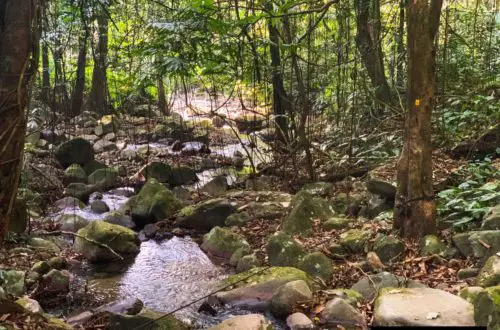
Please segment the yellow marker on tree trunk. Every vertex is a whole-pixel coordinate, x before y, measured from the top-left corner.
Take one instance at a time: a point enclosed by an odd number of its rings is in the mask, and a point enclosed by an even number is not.
[[[416,99],[415,102],[415,106],[419,106],[420,104],[420,99]]]

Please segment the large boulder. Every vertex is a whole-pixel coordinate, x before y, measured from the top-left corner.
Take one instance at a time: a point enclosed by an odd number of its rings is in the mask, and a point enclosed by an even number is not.
[[[63,214],[58,217],[57,217],[56,221],[61,224],[60,230],[71,232],[76,232],[89,224],[89,220],[82,217],[73,213],[68,213],[70,214]]]
[[[108,190],[112,188],[117,184],[119,177],[119,173],[116,169],[112,168],[105,168],[97,170],[88,176],[88,183],[95,187],[99,190]]]
[[[140,228],[149,223],[153,223],[170,217],[176,213],[182,206],[182,202],[176,198],[172,192],[163,185],[154,179],[149,179],[137,195],[130,198],[126,203],[124,208],[130,210],[132,217],[138,228]]]
[[[500,285],[500,256],[494,255],[489,258],[481,270],[477,278],[477,285],[483,287],[488,287]]]
[[[453,237],[453,243],[462,255],[481,259],[488,258],[500,250],[500,230],[487,230],[483,231],[474,231],[456,234]]]
[[[482,223],[481,229],[484,230],[500,230],[500,204],[498,204],[489,211],[485,216]]]
[[[397,276],[391,273],[387,272],[381,272],[374,275],[370,275],[365,277],[361,279],[352,286],[351,289],[357,291],[363,296],[365,300],[370,300],[374,298],[377,293],[380,289],[389,287],[396,288],[425,288],[425,285],[422,284],[413,280],[409,280],[402,276]]]
[[[298,193],[291,202],[291,211],[284,221],[283,226],[284,233],[293,234],[300,234],[305,235],[309,234],[312,228],[313,221],[317,219],[324,221],[333,216],[334,214],[333,210],[330,206],[327,201],[321,198],[312,196],[308,193],[303,191]]]
[[[271,236],[268,241],[266,249],[269,261],[272,266],[288,266],[297,267],[300,261],[305,254],[304,249],[293,238],[286,234],[282,232],[278,232]]]
[[[305,281],[301,280],[295,280],[287,283],[280,287],[277,291],[273,296],[271,300],[271,310],[274,315],[278,317],[283,318],[287,316],[292,313],[294,306],[300,302],[307,301],[312,299],[313,295],[308,285]]]
[[[228,216],[236,212],[237,209],[235,205],[229,201],[221,198],[213,199],[194,205],[184,207],[179,213],[177,221],[178,225],[184,227],[203,230],[209,230],[216,226],[223,227]]]
[[[219,257],[226,258],[230,258],[235,251],[241,248],[249,247],[249,245],[244,238],[244,237],[227,229],[221,228],[217,226],[211,229],[209,233],[204,236],[203,241],[201,248],[212,255]]]
[[[500,329],[500,285],[498,286],[490,287],[478,293],[477,297],[474,304],[474,318],[476,325],[481,326],[487,326],[488,329]]]
[[[119,257],[115,254],[118,254],[123,257],[134,255],[139,252],[139,246],[140,242],[135,232],[127,228],[102,221],[92,221],[89,225],[79,230],[75,239],[74,248],[75,251],[82,254],[90,261],[95,263],[115,260]]]
[[[373,194],[382,196],[383,197],[391,199],[394,199],[396,194],[396,189],[397,189],[395,185],[389,182],[380,179],[374,178],[367,181],[366,187],[367,185],[367,190]]]
[[[73,164],[85,165],[85,164],[94,159],[94,151],[91,143],[86,140],[82,138],[75,138],[60,145],[55,152],[55,156],[59,163],[65,168]]]
[[[209,330],[254,330],[273,329],[270,323],[263,315],[257,314],[248,314],[242,315],[234,316],[228,319],[213,327],[209,328]]]
[[[374,324],[380,326],[402,326],[406,327],[417,326],[475,326],[473,305],[461,298],[445,291],[428,288],[398,289],[389,288],[380,292],[375,303],[374,316]]]
[[[251,310],[266,310],[270,308],[271,299],[280,287],[286,283],[298,280],[302,280],[310,284],[310,280],[306,273],[298,269],[290,267],[271,267],[269,268],[254,268],[247,272],[229,276],[228,278],[222,281],[221,286],[225,286],[233,284],[235,288],[229,291],[220,292],[215,295],[222,303]]]

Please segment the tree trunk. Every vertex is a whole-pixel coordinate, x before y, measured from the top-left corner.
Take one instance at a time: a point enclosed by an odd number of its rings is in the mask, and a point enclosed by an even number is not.
[[[36,1],[30,0],[1,0],[0,5],[0,58],[1,62],[0,69],[0,124],[0,242],[8,230],[16,197],[22,162],[22,156],[26,127],[25,107],[27,100],[27,86],[30,78],[28,68],[30,59],[32,30],[34,17],[36,10]]]
[[[158,74],[157,80],[158,100],[158,105],[161,113],[167,116],[171,115],[170,114],[169,108],[167,104],[166,96],[165,92],[165,88],[162,76]]]
[[[272,75],[273,97],[273,115],[275,116],[276,130],[275,134],[278,141],[285,142],[288,140],[288,122],[287,115],[291,110],[291,104],[284,87],[283,77],[281,65],[281,58],[279,45],[280,43],[280,39],[279,32],[270,18],[268,21],[268,26],[270,42],[270,50]],[[272,5],[268,4],[266,7],[268,11],[272,11]]]
[[[394,216],[394,228],[400,231],[403,236],[413,238],[418,238],[436,231],[436,207],[433,199],[434,195],[432,183],[431,115],[434,104],[435,84],[435,60],[434,39],[438,29],[442,0],[419,0],[410,2],[407,12],[408,54],[408,106],[409,110],[407,115],[403,149],[398,164],[397,176],[398,184]]]
[[[43,40],[41,49],[42,51],[42,93],[41,97],[43,101],[47,104],[49,104],[51,98],[50,94],[51,90],[50,82],[49,61],[49,50],[45,40],[44,42]]]
[[[79,115],[81,112],[83,101],[85,85],[85,74],[86,60],[87,44],[88,34],[86,31],[80,39],[80,47],[77,62],[76,79],[74,88],[72,93],[71,100],[71,108],[70,115],[73,117]]]
[[[380,26],[380,5],[379,0],[354,0],[356,12],[357,28],[356,43],[362,59],[375,91],[375,97],[382,105],[387,104],[391,104],[391,91],[386,78],[384,69],[383,56],[381,45]]]
[[[400,5],[399,23],[398,27],[397,42],[397,47],[396,70],[396,77],[397,84],[396,82],[398,88],[402,88],[404,85],[404,67],[405,57],[404,36],[405,14],[405,4],[406,0],[401,0]]]
[[[108,114],[109,112],[107,97],[107,78],[106,73],[107,65],[108,43],[108,17],[106,12],[102,11],[97,17],[98,27],[98,34],[99,34],[97,46],[94,53],[94,65],[91,90],[89,99],[92,110],[102,115]]]

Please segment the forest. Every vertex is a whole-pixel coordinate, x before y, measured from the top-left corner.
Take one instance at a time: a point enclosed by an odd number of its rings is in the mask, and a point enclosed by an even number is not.
[[[500,2],[489,0],[0,0],[0,330],[89,329],[249,330],[368,329],[375,327],[475,327],[500,330]]]

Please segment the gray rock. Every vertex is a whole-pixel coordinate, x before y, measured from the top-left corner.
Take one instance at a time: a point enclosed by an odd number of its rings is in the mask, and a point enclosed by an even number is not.
[[[36,313],[41,314],[43,313],[43,310],[39,303],[35,300],[28,297],[29,296],[25,296],[21,298],[20,298],[15,302],[20,305],[26,310],[32,313]]]
[[[64,175],[63,182],[64,184],[75,183],[87,183],[87,176],[82,166],[77,164],[72,164],[65,170]]]
[[[71,183],[66,187],[64,191],[64,195],[67,197],[73,197],[79,200],[84,201],[88,201],[88,199],[93,190],[94,189],[92,185],[88,185],[81,183]]]
[[[327,303],[324,309],[321,313],[322,322],[326,327],[330,327],[334,328],[338,325],[351,328],[356,327],[363,328],[365,322],[363,317],[359,311],[347,302],[340,298],[334,298]]]
[[[97,308],[95,311],[97,313],[102,312],[119,313],[117,314],[135,315],[140,313],[144,305],[142,301],[136,298],[125,299],[116,301]]]
[[[330,206],[327,201],[321,198],[315,197],[305,192],[298,192],[291,201],[291,211],[284,221],[283,226],[283,231],[289,234],[296,234],[307,235],[312,228],[313,221],[317,219],[324,221],[332,217],[334,214],[333,210]]]
[[[352,229],[345,232],[340,235],[340,243],[344,249],[352,253],[359,253],[363,252],[366,244],[370,236],[369,232],[358,229]]]
[[[27,243],[29,246],[38,250],[43,250],[58,253],[61,251],[60,247],[53,242],[49,240],[44,239],[37,237],[30,237]]]
[[[228,188],[228,184],[226,176],[222,175],[218,176],[217,176],[210,181],[202,187],[201,191],[213,197],[217,197],[222,195],[225,194]]]
[[[109,151],[115,151],[119,149],[115,143],[105,139],[101,139],[101,140],[96,141],[93,146],[93,149],[95,153],[101,153]]]
[[[66,231],[72,232],[76,232],[82,228],[88,225],[90,221],[89,220],[79,216],[75,214],[63,214],[57,218],[57,222],[61,224],[61,230]]]
[[[477,278],[477,285],[483,287],[490,287],[500,285],[500,256],[494,255],[488,259],[483,267],[480,271]]]
[[[58,162],[65,168],[73,164],[85,165],[85,164],[94,159],[94,151],[92,147],[91,143],[84,139],[80,138],[76,138],[62,144],[58,147],[56,151],[55,156]]]
[[[177,221],[177,224],[182,227],[204,230],[209,230],[216,226],[224,226],[227,217],[236,212],[236,206],[227,200],[219,198],[220,199],[212,199],[198,204],[185,207],[180,211]]]
[[[296,330],[311,329],[315,328],[313,323],[306,315],[302,313],[297,312],[288,316],[286,320],[286,323],[290,330]]]
[[[473,305],[461,298],[445,291],[428,288],[396,289],[389,288],[381,291],[375,303],[374,316],[374,324],[380,326],[475,326]]]
[[[93,200],[90,205],[92,211],[99,214],[104,213],[109,211],[109,207],[108,206],[104,201],[100,200]]]
[[[78,208],[82,209],[86,206],[83,202],[78,199],[74,197],[69,196],[63,198],[56,201],[54,205],[60,210],[62,210],[66,208]]]
[[[43,284],[47,291],[55,293],[62,293],[69,292],[70,275],[67,271],[63,271],[52,269],[47,274],[43,275],[42,280]]]
[[[37,262],[31,267],[31,271],[36,272],[42,275],[43,275],[49,272],[51,268],[51,266],[45,261],[40,261],[38,262]]]
[[[249,247],[249,245],[244,238],[244,237],[231,231],[230,230],[218,227],[214,227],[211,231],[204,236],[203,241],[201,248],[212,255],[219,257],[227,258],[230,259],[234,252],[240,248]]]
[[[266,249],[269,261],[272,266],[288,266],[297,267],[301,259],[305,254],[304,249],[292,238],[286,234],[282,232],[278,232],[273,235],[269,238],[268,243]]]
[[[457,274],[457,278],[460,280],[463,280],[469,278],[476,277],[479,273],[480,269],[476,268],[465,268],[467,269],[462,269],[458,270]]]
[[[493,255],[500,250],[500,230],[486,230],[484,231],[472,231],[470,232],[457,234],[453,236],[453,243],[461,253],[465,256],[471,256],[477,259],[482,259],[487,258]],[[486,243],[490,248],[485,247],[484,243]]]
[[[0,269],[0,285],[6,293],[15,297],[21,297],[25,292],[25,272],[16,270],[10,270]]]
[[[312,183],[309,183],[302,186],[301,190],[306,192],[314,196],[326,196],[330,195],[333,191],[334,187],[333,183],[329,182],[316,182]]]
[[[482,225],[481,228],[483,230],[500,230],[500,204],[499,204],[494,207],[488,212],[483,219]]]
[[[262,264],[255,254],[249,254],[251,255],[246,255],[240,258],[237,264],[236,268],[236,272],[241,273],[241,272],[245,272],[251,269],[256,267],[260,267]]]
[[[304,271],[313,277],[318,277],[326,281],[331,279],[333,272],[333,268],[331,260],[327,256],[320,252],[314,252],[304,256],[298,265],[298,268]]]
[[[374,194],[389,198],[394,199],[396,194],[396,190],[397,190],[396,186],[391,183],[378,179],[372,179],[367,182],[367,190],[373,194]]]
[[[106,168],[104,169],[100,169],[96,171],[89,175],[88,179],[88,183],[100,190],[108,190],[116,186],[119,178],[119,174],[117,170],[113,168]]]
[[[407,279],[401,276],[397,276],[388,272],[380,272],[380,273],[363,278],[354,284],[351,289],[361,293],[365,300],[369,300],[373,299],[376,294],[380,289],[389,287],[396,288],[424,288],[426,286],[416,281]]]
[[[405,248],[404,243],[400,240],[394,237],[382,234],[378,234],[376,238],[373,249],[375,253],[379,256],[380,260],[384,263],[390,261],[399,256],[403,255]]]
[[[75,251],[82,254],[90,261],[95,263],[116,260],[118,257],[107,248],[103,246],[106,245],[116,253],[124,257],[134,255],[139,252],[139,241],[136,233],[130,229],[117,225],[112,224],[102,221],[92,221],[89,225],[79,230],[78,235],[75,239],[74,248]],[[93,242],[94,241],[104,245],[99,245]]]
[[[190,184],[198,181],[199,180],[194,170],[186,166],[181,166],[177,167],[173,167],[168,182],[170,185],[175,186]]]
[[[420,251],[421,255],[425,256],[437,254],[442,256],[445,254],[446,250],[446,246],[442,243],[440,239],[434,235],[427,235],[421,239],[420,244]]]
[[[104,217],[104,221],[113,224],[119,225],[128,228],[133,228],[135,227],[135,223],[133,221],[131,216],[123,214],[122,212],[118,211],[111,211]]]
[[[242,315],[234,316],[228,319],[213,327],[209,328],[209,330],[256,330],[269,329],[271,326],[270,322],[262,315],[258,314],[248,314]]]
[[[165,163],[159,162],[150,162],[144,169],[141,173],[146,179],[153,178],[157,180],[157,181],[161,183],[165,183],[169,182],[172,174],[172,170],[171,166]]]
[[[271,300],[271,310],[274,315],[278,317],[283,318],[287,316],[292,313],[293,309],[298,302],[311,300],[313,296],[311,291],[308,285],[305,281],[301,280],[292,281],[285,284],[281,287],[278,290],[273,296]]]

